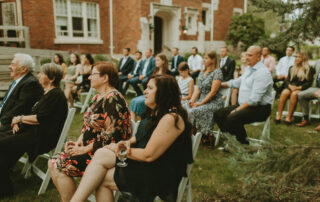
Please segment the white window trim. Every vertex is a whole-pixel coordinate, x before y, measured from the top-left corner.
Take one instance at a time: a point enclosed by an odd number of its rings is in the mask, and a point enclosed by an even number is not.
[[[209,3],[202,3],[202,10],[205,10],[206,12],[206,20],[205,31],[210,31],[212,20],[210,19],[211,15],[211,4]]]
[[[54,15],[55,35],[54,43],[57,44],[103,44],[103,40],[101,40],[100,27],[100,7],[99,3],[96,3],[97,19],[97,37],[88,37],[88,33],[87,14],[86,9],[87,3],[92,3],[83,1],[82,3],[82,7],[83,23],[84,37],[73,37],[72,28],[71,6],[71,0],[66,0],[67,2],[68,23],[68,36],[58,36],[56,26],[56,17],[55,4],[55,0],[53,0]]]
[[[160,3],[164,5],[168,5],[171,6],[172,4],[172,0],[161,0]]]
[[[197,8],[191,8],[185,7],[184,11],[185,19],[185,26],[187,27],[189,26],[188,19],[190,17],[192,17],[192,21],[194,22],[194,25],[191,24],[191,29],[188,29],[186,34],[189,35],[196,35],[198,26],[198,18],[199,12]]]
[[[235,13],[239,13],[241,16],[243,13],[243,9],[239,8],[233,8],[233,15],[235,15]]]

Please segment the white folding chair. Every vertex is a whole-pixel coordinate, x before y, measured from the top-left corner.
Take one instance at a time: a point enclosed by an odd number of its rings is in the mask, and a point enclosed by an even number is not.
[[[31,174],[31,167],[34,174],[35,174],[40,178],[42,179],[42,183],[40,188],[38,192],[38,196],[39,195],[45,192],[47,188],[48,184],[50,180],[50,174],[48,168],[46,172],[44,172],[35,165],[40,157],[48,159],[52,156],[58,153],[63,149],[67,135],[73,119],[75,112],[75,108],[71,108],[68,110],[68,114],[66,119],[60,136],[56,147],[53,153],[51,152],[43,154],[38,156],[33,163],[29,163],[28,158],[29,157],[21,157],[18,162],[21,162],[25,164],[22,170],[22,174],[25,174],[25,178],[29,177]]]
[[[257,122],[251,123],[252,126],[257,126],[263,124],[264,124],[264,126],[262,132],[262,133],[259,139],[253,138],[248,137],[247,139],[252,142],[257,142],[262,143],[268,140],[270,140],[270,119],[271,113],[266,120],[267,121]],[[276,93],[273,89],[272,93],[273,101],[271,107],[272,110],[273,106],[275,99]]]
[[[320,119],[320,104],[319,99],[312,99],[314,100],[310,100],[309,105],[309,118],[311,121],[311,118]],[[315,113],[313,113],[313,109],[312,105],[316,105],[316,109]]]
[[[224,107],[228,107],[230,102],[231,96],[231,94],[232,88],[222,88],[218,91],[223,95],[224,100],[225,98]],[[213,131],[213,135],[215,136],[215,142],[214,146],[217,146],[219,142],[221,135],[221,131],[219,128],[217,131]]]
[[[193,163],[188,165],[186,171],[187,177],[183,177],[179,185],[178,191],[177,202],[181,202],[182,200],[183,195],[185,191],[186,186],[187,188],[187,202],[191,202],[192,200],[192,190],[190,176],[193,164]],[[192,136],[192,148],[193,158],[195,161],[196,156],[200,143],[202,135],[203,134],[199,132],[195,134],[197,135]]]
[[[85,101],[84,99],[84,103],[78,102],[74,103],[74,106],[78,108],[82,108],[81,109],[80,113],[84,113],[86,109],[89,105],[90,99],[94,93],[95,91],[95,89],[91,87],[88,92],[82,92],[80,93],[80,97],[85,96],[86,96]]]

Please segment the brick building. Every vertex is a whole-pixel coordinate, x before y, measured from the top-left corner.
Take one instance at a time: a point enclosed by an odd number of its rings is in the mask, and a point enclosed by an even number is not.
[[[0,45],[8,45],[6,38],[17,38],[25,44],[30,44],[30,48],[89,52],[99,54],[119,54],[124,47],[129,47],[133,50],[151,48],[158,52],[162,51],[167,52],[173,47],[179,47],[182,52],[189,52],[191,47],[197,46],[200,52],[218,48],[222,45],[232,16],[241,14],[246,11],[247,0],[112,0],[0,0]],[[18,28],[13,30],[12,25]]]

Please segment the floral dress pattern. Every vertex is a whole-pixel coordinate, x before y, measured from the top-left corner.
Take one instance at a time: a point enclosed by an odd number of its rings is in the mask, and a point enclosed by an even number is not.
[[[103,99],[98,100],[98,95],[93,98],[88,109],[84,115],[84,122],[82,130],[83,138],[83,147],[93,143],[93,150],[88,153],[80,155],[70,156],[63,152],[60,153],[53,157],[52,156],[52,161],[60,171],[62,171],[69,176],[76,177],[82,176],[87,166],[90,162],[96,150],[111,143],[115,143],[121,140],[128,140],[131,136],[131,124],[128,106],[123,96],[118,91],[114,90],[106,95]]]
[[[203,105],[199,106],[195,108],[190,108],[187,102],[183,106],[187,109],[189,118],[192,124],[196,127],[197,131],[201,132],[206,135],[212,134],[214,123],[214,112],[223,107],[223,101],[221,93],[218,91],[210,101]],[[223,81],[223,75],[220,68],[208,73],[204,78],[204,73],[205,72],[201,71],[198,77],[198,85],[200,92],[200,96],[196,102],[201,102],[207,95],[211,91],[212,81],[217,80]]]

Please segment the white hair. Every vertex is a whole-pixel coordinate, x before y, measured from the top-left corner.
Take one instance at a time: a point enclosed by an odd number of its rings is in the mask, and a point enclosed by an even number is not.
[[[15,58],[19,60],[19,67],[26,67],[30,73],[31,72],[34,70],[34,66],[35,64],[33,59],[30,55],[21,53],[17,53],[14,55],[14,59]]]

